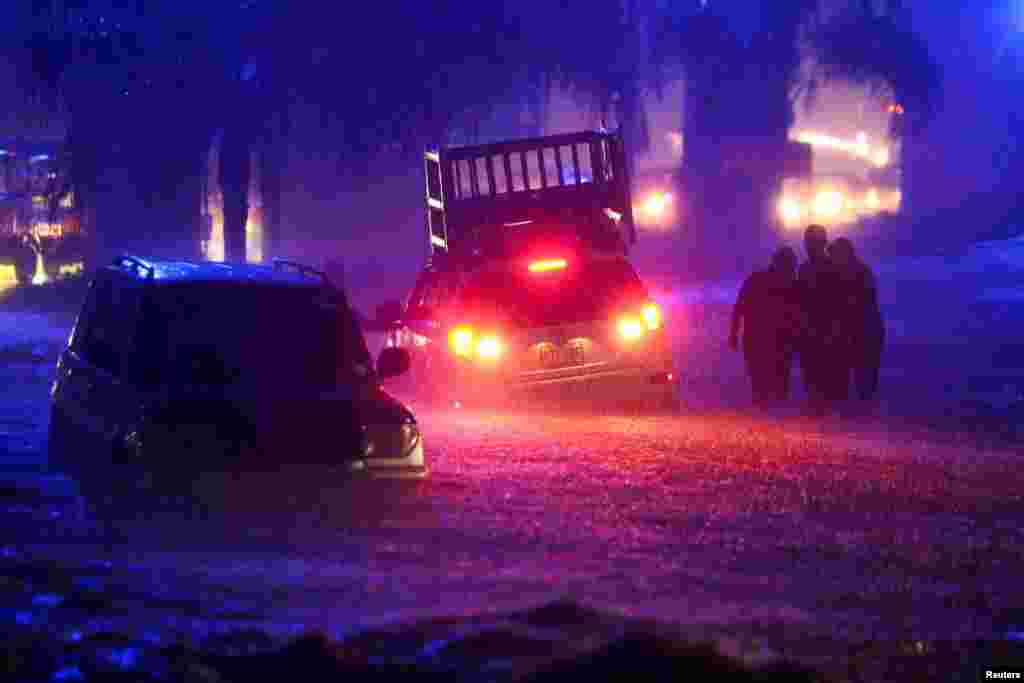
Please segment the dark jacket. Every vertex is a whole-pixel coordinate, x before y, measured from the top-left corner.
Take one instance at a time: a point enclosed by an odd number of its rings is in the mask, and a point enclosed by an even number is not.
[[[881,345],[884,337],[884,327],[879,304],[875,277],[869,267],[859,261],[839,273],[840,303],[838,311],[840,328],[844,337],[857,347],[864,348],[873,347]]]
[[[803,341],[815,345],[830,345],[835,341],[839,333],[840,313],[840,301],[843,296],[843,289],[837,270],[829,259],[804,261],[800,266],[797,280],[804,312],[807,317],[806,335]]]
[[[801,334],[805,322],[801,302],[800,293],[795,280],[789,280],[772,270],[762,270],[750,275],[741,288],[732,315],[731,336],[736,339],[742,325],[743,347],[745,352],[772,351],[792,351]]]

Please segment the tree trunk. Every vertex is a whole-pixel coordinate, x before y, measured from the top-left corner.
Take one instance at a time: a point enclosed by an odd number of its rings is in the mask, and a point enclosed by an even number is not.
[[[647,125],[642,106],[642,94],[634,76],[627,78],[620,94],[616,115],[623,134],[626,168],[629,178],[635,179],[635,172],[636,160],[639,154],[650,150],[650,142]]]
[[[725,151],[724,144],[737,132],[730,130],[724,109],[728,106],[728,79],[719,63],[697,64],[689,71],[685,94],[683,131],[684,139],[683,174],[685,205],[687,210],[685,270],[698,279],[713,279],[721,276],[724,268],[722,238],[717,229],[721,218],[721,207],[731,202],[724,180],[723,161]]]
[[[905,216],[909,216],[919,211],[921,207],[915,206],[914,197],[915,191],[913,185],[916,178],[916,167],[917,163],[914,157],[917,150],[913,140],[906,134],[900,139],[900,176],[899,180],[900,198],[900,213]]]
[[[10,193],[14,193],[14,170],[13,155],[5,155],[2,157],[4,170],[4,191]]]
[[[927,133],[923,122],[907,120],[915,113],[908,113],[900,115],[894,129],[900,140],[900,184],[901,200],[900,213],[913,219],[922,217],[928,210],[926,198],[931,190],[926,186],[928,173],[929,155],[929,146],[927,142]],[[900,101],[908,101],[908,97]]]
[[[683,113],[681,125],[683,140],[683,153],[681,163],[681,176],[682,185],[679,189],[688,210],[688,218],[686,231],[688,251],[691,258],[696,247],[702,219],[700,184],[701,151],[707,141],[701,137],[700,116],[701,81],[698,66],[687,70],[682,106]],[[694,264],[687,262],[686,271],[693,272]]]
[[[97,267],[100,248],[100,244],[96,218],[96,184],[98,167],[95,150],[81,133],[72,116],[72,124],[68,134],[67,143],[70,156],[70,177],[74,195],[75,210],[79,213],[80,227],[84,249],[83,259],[85,271],[91,271]]]
[[[282,185],[283,169],[286,159],[285,146],[281,136],[270,134],[264,142],[259,155],[260,171],[260,185],[263,211],[264,261],[279,255],[283,236],[281,232],[282,205]]]
[[[246,262],[246,228],[249,206],[249,191],[251,175],[251,138],[244,124],[237,123],[226,129],[222,138],[219,159],[219,169],[220,183],[223,196],[224,232],[224,254],[226,262]]]
[[[74,113],[70,144],[74,182],[92,223],[89,227],[94,238],[92,251],[94,268],[104,266],[121,253],[144,253],[149,246],[146,239],[154,230],[153,219],[159,217],[159,211],[147,210],[147,205],[154,200],[156,170],[165,167],[166,148],[175,146],[162,139],[156,145],[140,131],[126,125],[120,117],[111,124],[109,113],[87,101]]]
[[[180,231],[181,239],[175,246],[181,256],[192,259],[201,258],[201,241],[206,238],[203,233],[202,210],[203,192],[204,188],[203,175],[206,156],[205,145],[194,148],[188,156],[188,165],[192,170],[184,174],[178,186],[173,205],[173,217],[170,229]]]
[[[148,166],[154,171],[150,181],[149,199],[142,215],[150,231],[140,249],[153,257],[195,259],[200,256],[200,234],[199,225],[201,206],[204,151],[208,145],[208,135],[199,124],[187,127],[183,125],[161,145],[138,146],[147,151],[137,160],[140,176]]]
[[[549,86],[547,77],[542,74],[531,79],[527,104],[530,117],[530,124],[528,133],[529,137],[541,137],[544,133],[548,113],[549,93]]]

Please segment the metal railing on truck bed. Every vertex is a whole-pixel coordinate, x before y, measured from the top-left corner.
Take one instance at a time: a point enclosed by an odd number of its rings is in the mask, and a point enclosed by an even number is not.
[[[589,131],[471,146],[445,148],[425,153],[427,219],[431,254],[444,254],[463,249],[489,231],[502,231],[508,225],[542,216],[571,213],[580,216],[594,216],[595,220],[576,221],[574,229],[584,233],[592,230],[596,239],[606,241],[611,229],[624,248],[637,240],[630,196],[630,182],[621,134],[602,131]]]

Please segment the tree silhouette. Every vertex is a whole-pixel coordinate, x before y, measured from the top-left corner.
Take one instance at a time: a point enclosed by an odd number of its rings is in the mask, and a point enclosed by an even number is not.
[[[16,24],[24,40],[7,44],[21,80],[20,86],[45,112],[66,122],[72,186],[87,229],[97,238],[100,255],[144,241],[153,245],[176,241],[180,246],[197,244],[201,161],[213,126],[205,103],[217,89],[217,54],[212,48],[212,27],[204,14],[185,5],[56,0],[19,6]]]
[[[368,167],[374,157],[399,153],[411,161],[426,144],[465,142],[479,136],[479,123],[516,93],[534,114],[535,132],[552,86],[565,86],[626,127],[634,149],[645,146],[643,23],[635,1],[601,0],[585,7],[540,2],[467,4],[453,0],[425,3],[392,0],[349,6],[302,0],[251,0],[204,6],[192,3],[136,3],[118,5],[102,0],[34,1],[15,24],[25,40],[12,40],[20,68],[35,95],[68,121],[76,194],[86,207],[102,209],[98,233],[108,245],[181,237],[195,243],[202,163],[215,131],[224,131],[218,175],[225,195],[225,245],[228,259],[244,259],[249,158],[257,152],[269,222],[278,214],[285,139],[296,107],[318,112],[319,130],[305,133],[338,159],[339,182],[373,182]],[[132,214],[121,204],[103,206],[113,169],[123,169],[141,205]]]
[[[683,118],[684,152],[683,171],[693,225],[687,226],[698,233],[698,252],[705,263],[715,261],[708,256],[721,246],[721,224],[734,220],[748,222],[739,232],[754,241],[773,232],[774,213],[773,200],[780,188],[786,142],[799,97],[814,93],[822,83],[841,80],[873,85],[876,92],[887,92],[906,114],[894,116],[893,134],[903,140],[904,201],[916,194],[914,166],[922,161],[918,137],[935,109],[939,88],[938,70],[919,39],[912,33],[906,9],[895,0],[880,5],[870,0],[842,3],[818,0],[764,0],[757,4],[758,28],[748,43],[740,39],[721,3],[702,1],[676,6],[659,19],[653,47],[655,63],[681,68],[686,84]],[[744,183],[729,169],[737,147],[743,147],[760,161],[743,169]],[[722,263],[710,263],[709,271],[722,271]],[[749,210],[736,212],[736,207],[745,202]]]
[[[682,127],[684,152],[681,173],[687,212],[686,236],[688,241],[686,271],[698,277],[715,277],[732,268],[726,263],[727,254],[735,251],[736,245],[727,243],[722,226],[732,218],[750,223],[750,216],[738,217],[739,191],[736,174],[729,171],[729,150],[750,143],[755,131],[749,103],[757,100],[746,93],[750,80],[750,52],[728,18],[711,4],[695,2],[663,17],[653,43],[654,61],[669,68],[680,68],[685,80]],[[753,226],[745,225],[741,236],[750,238]]]
[[[939,68],[922,41],[909,27],[909,15],[900,2],[891,2],[878,9],[874,3],[865,2],[851,7],[811,33],[814,58],[810,79],[824,81],[844,80],[869,86],[875,93],[886,96],[893,105],[891,134],[901,141],[901,175],[903,210],[914,214],[917,198],[927,189],[921,187],[918,170],[928,159],[922,138],[927,125],[937,110],[941,94],[941,77]]]

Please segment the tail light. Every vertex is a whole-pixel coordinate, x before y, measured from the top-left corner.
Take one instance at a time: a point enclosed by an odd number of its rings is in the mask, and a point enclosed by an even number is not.
[[[652,302],[641,306],[640,315],[628,314],[624,315],[618,319],[617,326],[619,336],[626,341],[630,341],[640,338],[648,331],[657,330],[662,325],[662,319],[660,307]]]
[[[554,270],[561,270],[567,268],[567,261],[563,258],[551,258],[553,259],[548,259],[532,261],[528,266],[528,270],[533,273],[553,271]]]
[[[644,334],[644,327],[641,321],[637,318],[628,316],[620,319],[618,323],[618,330],[621,337],[626,340],[633,340],[638,338]]]
[[[465,326],[461,326],[453,329],[449,332],[449,344],[451,349],[456,355],[463,356],[467,356],[471,354],[473,347],[473,339],[474,337],[472,328]]]
[[[660,327],[662,318],[660,308],[657,304],[651,303],[643,306],[641,313],[648,330],[654,330]]]
[[[472,328],[468,326],[458,326],[449,332],[449,346],[456,355],[468,357],[474,354],[482,359],[491,360],[499,358],[504,352],[504,347],[499,337],[493,334],[488,334],[477,337]]]
[[[499,339],[495,336],[484,336],[476,343],[476,352],[479,357],[490,360],[495,359],[501,356],[503,352],[503,347]]]

